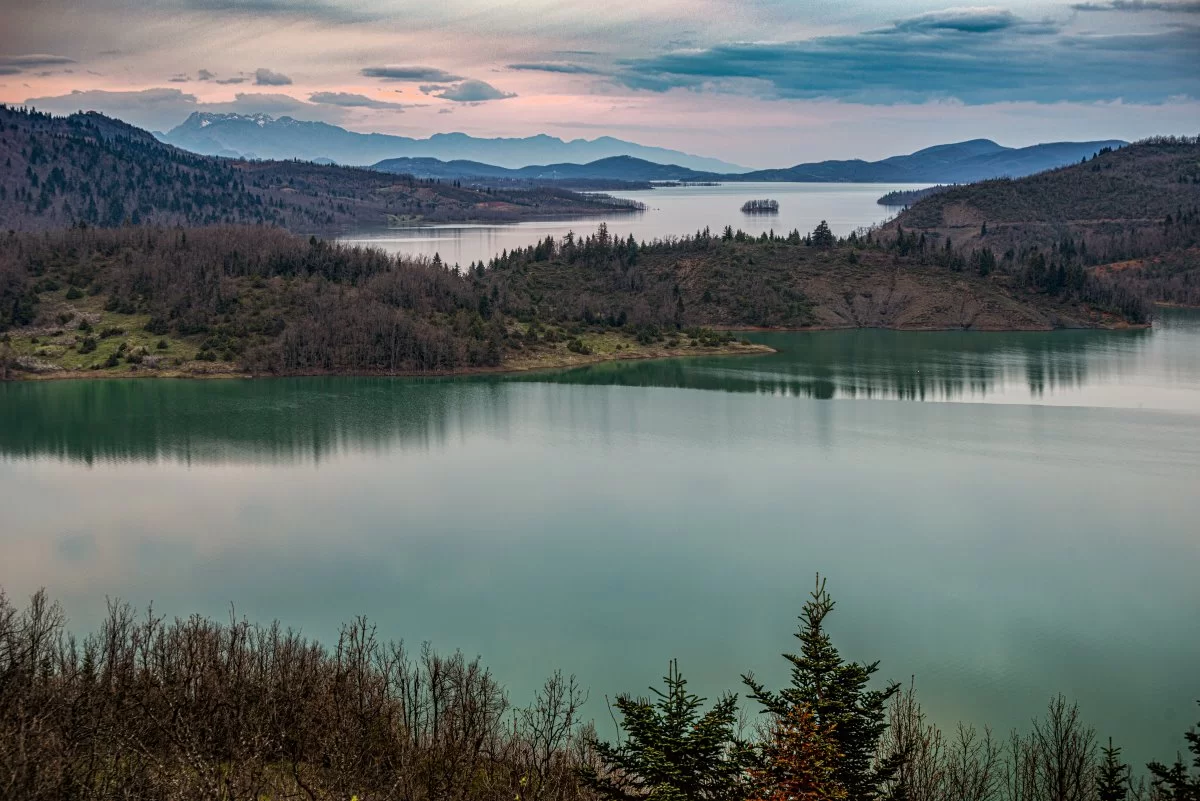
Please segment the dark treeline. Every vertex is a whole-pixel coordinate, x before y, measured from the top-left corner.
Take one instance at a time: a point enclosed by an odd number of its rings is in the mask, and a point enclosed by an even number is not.
[[[1046,250],[1035,246],[996,253],[987,246],[965,250],[954,247],[952,240],[923,232],[861,230],[839,239],[824,220],[811,232],[803,235],[798,229],[781,235],[772,230],[755,236],[728,226],[718,235],[707,228],[693,234],[638,243],[632,238],[611,237],[603,224],[595,236],[577,237],[571,234],[559,241],[549,237],[533,246],[504,253],[486,265],[486,270],[502,276],[554,261],[584,267],[593,277],[602,276],[599,296],[575,293],[576,314],[622,322],[632,314],[640,321],[666,325],[697,321],[687,317],[677,284],[652,279],[638,262],[648,256],[686,259],[689,255],[736,253],[739,245],[756,244],[763,248],[762,260],[784,258],[800,249],[822,251],[851,265],[885,254],[897,268],[917,266],[942,268],[953,273],[971,272],[1025,294],[1047,297],[1057,302],[1082,303],[1137,323],[1145,323],[1151,314],[1142,291],[1097,277],[1085,268],[1092,263],[1085,247],[1068,238]],[[757,290],[757,301],[739,308],[739,323],[753,325],[796,324],[808,302],[801,292],[786,298],[768,297],[768,289],[748,279],[736,288],[740,295]],[[1179,212],[1172,225],[1200,231],[1200,212]],[[612,304],[624,293],[639,293],[638,303]],[[502,282],[499,298],[511,308],[520,309],[520,300],[506,297]],[[792,311],[772,318],[771,314],[782,305]],[[485,265],[471,265],[482,276]],[[746,268],[756,263],[752,255]]]
[[[766,214],[770,215],[777,214],[779,210],[779,205],[778,201],[772,199],[748,200],[742,205],[741,210],[744,214]]]
[[[877,204],[889,207],[906,207],[924,198],[945,190],[955,185],[945,185],[939,184],[934,186],[912,190],[895,190],[887,193],[878,198]]]
[[[67,633],[64,612],[39,592],[20,610],[0,592],[0,797],[36,801],[40,799],[392,799],[681,801],[1196,801],[1200,796],[1200,732],[1184,735],[1192,757],[1135,769],[1122,760],[1118,732],[1102,737],[1059,695],[1029,729],[1000,736],[965,724],[947,735],[927,720],[912,689],[875,680],[879,665],[845,661],[825,630],[833,604],[820,581],[801,615],[788,683],[776,691],[745,675],[749,707],[728,693],[706,709],[674,663],[653,698],[619,695],[613,705],[622,732],[615,742],[604,741],[579,714],[587,694],[574,678],[555,673],[527,707],[516,707],[480,661],[383,640],[364,618],[344,626],[336,644],[327,648],[275,623],[264,627],[231,616],[226,624],[198,617],[170,620],[114,603],[99,630],[80,639]]]
[[[1157,302],[1200,308],[1200,247],[1173,251],[1155,256],[1107,266],[1101,271],[1106,279]]]
[[[1144,294],[1126,285],[1098,276],[1087,268],[1098,261],[1089,252],[1085,242],[1077,242],[1070,237],[1054,242],[1047,249],[1036,244],[1006,250],[999,254],[987,245],[956,249],[951,238],[940,238],[925,232],[907,231],[897,225],[894,237],[887,239],[888,247],[900,255],[914,257],[923,264],[938,264],[953,272],[973,271],[983,278],[997,272],[1013,278],[1015,285],[1029,292],[1065,300],[1080,302],[1120,316],[1134,323],[1144,323],[1150,319],[1150,309]],[[986,241],[987,227],[985,223],[981,228],[981,241]]]

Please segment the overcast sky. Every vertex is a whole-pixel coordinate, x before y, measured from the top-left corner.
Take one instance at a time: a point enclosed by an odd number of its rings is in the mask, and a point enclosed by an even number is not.
[[[613,136],[722,158],[750,166],[780,166],[822,158],[876,158],[948,141],[987,136],[1009,146],[1068,139],[1140,138],[1155,133],[1200,133],[1200,0],[1113,0],[948,7],[937,2],[881,0],[614,0],[579,2],[543,0],[0,0],[0,100],[60,112],[94,108],[150,129],[168,130],[194,111],[259,112],[332,122],[356,130],[420,136],[458,130],[481,136],[557,135],[564,138]]]

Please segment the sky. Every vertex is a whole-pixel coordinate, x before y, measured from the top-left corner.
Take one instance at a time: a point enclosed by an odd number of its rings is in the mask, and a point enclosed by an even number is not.
[[[1061,140],[1135,139],[1156,134],[1200,134],[1200,0],[1096,0],[947,6],[946,0],[607,0],[601,3],[546,0],[40,0],[0,0],[0,101],[60,113],[95,109],[151,130],[167,131],[196,111],[259,113],[330,122],[354,130],[421,136],[457,130],[479,136],[525,136],[544,133],[568,139],[609,136],[716,157],[750,167],[782,166],[826,158],[880,158],[940,143],[986,136],[1010,147]]]

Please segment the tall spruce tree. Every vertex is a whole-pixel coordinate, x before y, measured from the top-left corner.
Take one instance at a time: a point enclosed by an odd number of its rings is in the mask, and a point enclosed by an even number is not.
[[[1194,774],[1184,762],[1182,756],[1177,756],[1175,763],[1169,766],[1156,761],[1149,763],[1147,767],[1151,771],[1153,784],[1160,797],[1168,801],[1200,801],[1200,728],[1195,727],[1185,734],[1185,738],[1188,743],[1188,751],[1192,754],[1191,765],[1196,771]]]
[[[826,220],[822,220],[814,230],[811,235],[811,243],[813,247],[824,248],[832,248],[836,243],[836,239]]]
[[[665,681],[665,690],[650,688],[656,699],[621,696],[614,703],[622,717],[621,725],[626,740],[615,745],[597,740],[592,744],[603,766],[599,769],[589,766],[583,769],[581,775],[584,784],[611,801],[741,801],[747,797],[748,750],[736,737],[737,696],[726,694],[707,712],[701,712],[705,699],[687,691],[687,683],[673,660]]]
[[[1126,801],[1129,791],[1130,765],[1121,762],[1120,758],[1121,748],[1113,746],[1112,739],[1109,737],[1108,746],[1103,749],[1103,760],[1099,766],[1096,780],[1097,794],[1100,801]]]
[[[836,605],[825,589],[825,581],[818,576],[809,601],[805,603],[796,637],[801,643],[800,654],[783,654],[791,665],[791,685],[777,692],[769,690],[750,674],[742,676],[750,696],[777,720],[789,719],[796,709],[808,710],[813,715],[817,728],[833,740],[838,755],[832,777],[853,801],[868,801],[898,794],[886,792],[883,785],[893,778],[904,758],[903,754],[878,755],[878,745],[887,728],[886,712],[888,701],[899,691],[899,684],[891,683],[882,689],[869,689],[868,684],[878,668],[878,662],[867,664],[844,661],[824,628],[824,620]]]

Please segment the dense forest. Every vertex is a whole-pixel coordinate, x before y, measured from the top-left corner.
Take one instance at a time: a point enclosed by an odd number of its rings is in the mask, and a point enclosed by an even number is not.
[[[395,258],[379,250],[344,246],[270,227],[167,228],[144,226],[3,235],[0,263],[0,374],[123,369],[204,373],[438,373],[501,368],[564,350],[589,356],[607,331],[609,347],[705,347],[729,345],[731,338],[712,329],[863,327],[1002,330],[1124,325],[1147,319],[1142,298],[1084,271],[1066,244],[1046,254],[974,252],[968,257],[913,232],[837,239],[823,222],[809,234],[751,236],[728,227],[718,236],[705,229],[692,236],[643,243],[611,236],[603,223],[593,235],[551,238],[460,270],[437,260]]]
[[[197,226],[223,224],[272,224],[303,232],[321,232],[352,225],[385,225],[390,222],[485,220],[508,221],[534,217],[589,215],[635,211],[638,204],[551,188],[505,189],[470,189],[450,183],[305,162],[241,161],[195,155],[158,142],[150,133],[95,113],[77,114],[66,118],[0,106],[0,228],[36,231],[79,224],[107,227],[146,223]]]
[[[621,734],[614,742],[601,737],[581,712],[588,691],[574,677],[555,672],[527,706],[514,706],[503,687],[479,661],[385,640],[365,618],[350,622],[330,648],[274,623],[264,627],[233,616],[224,624],[197,616],[172,620],[113,602],[99,631],[78,638],[67,633],[65,612],[40,592],[20,609],[0,591],[0,797],[26,801],[87,799],[372,799],[488,801],[798,801],[1196,801],[1200,796],[1200,733],[1193,729],[1180,739],[1191,755],[1135,767],[1121,759],[1121,731],[1097,733],[1067,699],[1056,695],[1028,729],[1001,736],[966,723],[947,734],[927,719],[912,688],[876,680],[879,664],[846,661],[826,628],[835,605],[819,579],[795,631],[798,652],[786,655],[791,681],[777,690],[745,675],[746,703],[727,693],[706,708],[674,662],[653,698],[619,694],[612,704]]]
[[[1173,250],[1149,257],[1102,265],[1096,268],[1095,272],[1104,279],[1129,291],[1159,303],[1195,307],[1200,307],[1200,246]]]
[[[602,225],[595,235],[544,240],[533,247],[513,250],[471,270],[490,284],[499,308],[509,313],[554,315],[664,326],[781,327],[881,327],[905,329],[973,328],[978,330],[1045,329],[1064,326],[1082,327],[1146,321],[1148,312],[1139,297],[1053,259],[1029,270],[1019,254],[962,255],[923,236],[903,233],[898,237],[869,232],[838,239],[823,221],[810,234],[768,232],[755,237],[728,226],[720,235],[706,229],[692,235],[645,243],[611,237]]]
[[[124,341],[135,331],[112,328],[122,319],[137,323],[141,333],[169,343],[164,357],[153,346],[145,353],[124,353],[112,363],[152,365],[171,354],[170,342],[193,341],[189,361],[235,363],[242,369],[284,372],[329,371],[442,371],[499,364],[505,332],[498,319],[480,311],[479,297],[470,284],[438,263],[396,260],[380,251],[340,247],[273,228],[232,228],[172,229],[140,227],[111,230],[77,228],[55,233],[9,236],[0,255],[0,294],[6,314],[0,317],[0,325],[32,324],[42,335],[42,355],[53,358],[62,347],[84,357],[99,359],[98,346],[108,339]],[[38,311],[51,297],[63,300],[44,312]]]
[[[143,226],[114,229],[74,228],[56,232],[3,235],[0,250],[0,377],[22,373],[122,370],[167,372],[307,374],[327,373],[386,374],[439,373],[489,369],[523,360],[593,355],[582,337],[621,350],[641,345],[654,352],[659,342],[668,347],[745,347],[726,334],[693,328],[667,332],[654,325],[651,315],[634,316],[618,323],[562,313],[541,320],[532,303],[520,304],[524,312],[507,313],[499,309],[500,287],[476,271],[465,273],[436,259],[398,259],[379,250],[344,246],[267,227],[164,228]]]

